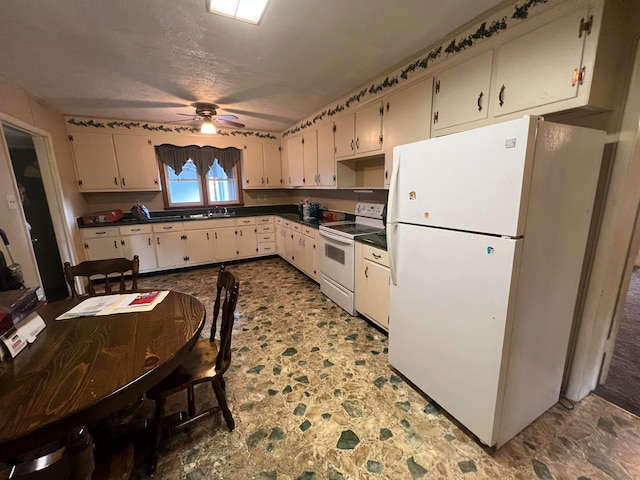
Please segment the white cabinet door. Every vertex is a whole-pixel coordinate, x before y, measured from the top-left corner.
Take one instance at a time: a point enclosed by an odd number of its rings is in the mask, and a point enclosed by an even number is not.
[[[225,227],[223,228],[217,228],[213,231],[216,255],[218,261],[227,260],[237,258],[238,254],[236,239],[236,227]]]
[[[303,177],[302,181],[304,186],[309,187],[315,187],[317,183],[317,172],[318,150],[317,131],[313,130],[303,135]]]
[[[492,64],[492,51],[488,51],[442,72],[435,77],[433,125],[438,130],[487,118],[489,99]]]
[[[159,268],[170,268],[184,265],[186,262],[186,246],[185,237],[181,229],[178,231],[171,231],[163,233],[155,233],[156,246],[155,244],[157,262]]]
[[[312,279],[317,279],[316,251],[316,243],[315,238],[313,238],[303,235],[302,242],[303,252],[302,250],[303,260],[303,271],[309,275]]]
[[[286,186],[290,187],[295,186],[303,186],[304,168],[304,151],[303,136],[297,136],[287,140],[287,154],[288,176],[286,180]]]
[[[573,75],[579,73],[586,34],[578,35],[579,22],[588,16],[587,6],[500,46],[496,51],[496,83],[493,87],[492,103],[494,117],[577,97],[581,82],[573,81]]]
[[[150,191],[160,191],[159,177],[159,173],[154,146],[149,138],[141,135],[123,135],[113,134],[113,140],[120,178],[120,183],[123,190]]]
[[[350,114],[339,118],[335,122],[335,159],[352,157],[355,153],[355,114]]]
[[[355,146],[356,155],[375,152],[382,150],[382,102],[379,101],[357,111],[355,115]]]
[[[294,232],[289,228],[285,227],[284,241],[284,245],[285,259],[294,265]]]
[[[387,252],[357,243],[356,248],[355,304],[357,311],[375,322],[388,331],[389,307],[389,286],[390,272],[387,266],[375,260],[387,259]]]
[[[276,225],[276,251],[281,258],[286,259],[285,250],[285,242],[286,228],[282,225]]]
[[[243,257],[247,257],[256,256],[258,251],[257,244],[257,234],[255,226],[242,226],[237,228],[237,233],[236,237],[238,256]]]
[[[393,147],[430,138],[431,130],[431,121],[433,78],[431,77],[413,84],[405,89],[393,93],[387,96],[384,101],[384,140],[385,162],[384,182],[385,186],[389,186],[393,162]]]
[[[212,230],[207,229],[205,230],[192,230],[185,232],[187,253],[187,263],[195,265],[198,264],[211,263],[215,261],[213,242],[213,234]]]
[[[88,260],[98,260],[115,258],[119,258],[123,256],[120,237],[105,237],[103,238],[99,238],[85,239],[84,241],[85,253]]]
[[[291,262],[299,269],[304,271],[304,266],[303,241],[303,235],[300,233],[295,231],[291,231],[292,245],[291,258]]]
[[[290,187],[289,180],[290,176],[289,175],[289,165],[288,140],[283,140],[281,146],[281,175],[282,181],[281,185],[284,187]]]
[[[265,187],[270,188],[279,188],[283,185],[281,165],[281,157],[280,146],[279,144],[265,143],[263,144],[264,162],[264,167]]]
[[[332,187],[336,185],[336,172],[335,149],[333,123],[329,123],[318,128],[317,133],[317,186]]]
[[[122,239],[123,253],[125,258],[132,259],[134,255],[138,255],[139,259],[139,268],[140,272],[146,272],[155,270],[158,266],[156,260],[155,249],[153,241],[153,236],[150,232],[146,234],[131,235],[123,236]]]
[[[244,146],[243,150],[244,188],[247,189],[262,188],[265,183],[264,173],[263,154],[262,144],[258,143],[249,143]]]
[[[80,191],[117,191],[121,190],[115,151],[111,134],[80,132],[75,132],[70,136]]]

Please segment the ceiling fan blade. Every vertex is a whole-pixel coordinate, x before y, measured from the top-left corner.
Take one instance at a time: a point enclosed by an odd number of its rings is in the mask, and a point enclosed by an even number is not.
[[[192,118],[188,118],[179,120],[169,121],[164,122],[162,123],[170,124],[177,123],[181,123],[193,121],[195,121],[198,119],[195,117],[190,117]]]
[[[245,125],[240,123],[229,120],[222,119],[218,117],[215,120],[216,123],[224,125],[227,125],[239,128],[245,127]]]
[[[179,113],[175,113],[178,115],[182,116],[186,116],[194,118],[194,119],[198,117],[191,114],[187,114]]]
[[[236,120],[239,118],[235,115],[229,114],[224,114],[222,115],[217,115],[216,117],[217,119],[228,120]]]

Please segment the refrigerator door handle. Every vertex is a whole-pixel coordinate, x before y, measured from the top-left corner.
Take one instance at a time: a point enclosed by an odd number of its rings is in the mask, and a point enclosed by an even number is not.
[[[387,224],[387,240],[388,254],[390,274],[390,278],[393,285],[397,287],[397,282],[396,265],[395,256],[396,252],[394,247],[395,243],[394,236],[398,227],[397,222],[392,224]]]

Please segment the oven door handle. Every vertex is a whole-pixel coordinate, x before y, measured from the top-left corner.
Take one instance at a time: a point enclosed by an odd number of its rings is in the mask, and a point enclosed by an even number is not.
[[[346,245],[352,245],[355,241],[352,239],[339,236],[326,231],[327,230],[320,230],[320,235],[323,237],[336,242],[339,243]]]

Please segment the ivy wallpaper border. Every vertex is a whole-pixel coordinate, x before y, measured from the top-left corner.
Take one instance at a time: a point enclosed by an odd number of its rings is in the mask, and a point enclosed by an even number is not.
[[[191,126],[168,127],[162,124],[154,125],[148,123],[116,121],[97,121],[92,119],[82,120],[71,118],[66,123],[79,127],[84,127],[102,129],[108,129],[125,128],[129,130],[138,129],[154,132],[177,133],[200,133],[200,127]],[[278,140],[276,136],[270,133],[265,133],[248,130],[218,130],[217,135],[221,136],[244,137],[253,137],[263,139]]]
[[[443,55],[447,56],[458,53],[474,46],[479,40],[490,38],[504,30],[508,29],[512,20],[517,21],[527,20],[531,8],[547,3],[551,0],[528,0],[523,3],[514,5],[514,10],[510,18],[504,16],[491,22],[488,27],[486,21],[480,24],[474,33],[461,37],[453,38],[444,48],[444,43],[429,52],[424,56],[413,61],[400,70],[398,74],[388,76],[378,84],[373,84],[369,87],[361,90],[333,108],[326,109],[308,120],[283,132],[283,138],[301,131],[314,125],[328,116],[333,116],[360,102],[366,97],[372,97],[408,79],[413,73],[427,69],[431,63]]]

